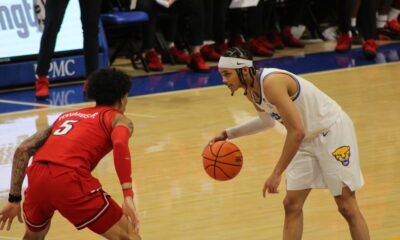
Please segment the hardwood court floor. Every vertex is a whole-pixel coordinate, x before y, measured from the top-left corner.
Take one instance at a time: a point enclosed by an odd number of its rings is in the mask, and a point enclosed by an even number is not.
[[[141,222],[141,234],[144,240],[270,240],[281,239],[284,213],[282,207],[285,185],[284,179],[280,187],[281,193],[262,198],[261,190],[280,154],[284,139],[283,126],[278,126],[266,132],[232,141],[241,148],[244,156],[244,167],[235,179],[225,182],[214,181],[203,172],[200,154],[207,141],[222,129],[243,122],[256,114],[240,91],[232,98],[225,86],[214,87],[130,98],[126,114],[135,122],[135,133],[130,143],[133,156],[133,177],[135,182],[136,200]],[[357,194],[360,207],[369,225],[371,238],[375,240],[400,238],[400,128],[399,124],[400,114],[400,63],[381,65],[303,75],[337,101],[353,120],[357,130],[361,162],[366,184]],[[351,239],[346,222],[339,214],[331,196],[327,190],[313,190],[305,204],[304,213],[304,240],[337,240]],[[16,139],[12,145],[1,145],[2,158],[0,162],[4,166],[10,163],[13,150],[17,144],[34,131],[36,127],[43,128],[61,112],[89,105],[82,104],[60,108],[41,109],[34,111],[1,115],[1,124],[10,124],[10,131],[1,134],[3,138]],[[67,239],[88,240],[101,238],[87,230],[78,231],[58,214],[53,217],[52,226],[47,239],[62,240]],[[94,172],[108,192],[120,203],[122,198],[111,155],[107,155]],[[11,232],[0,231],[0,239],[20,239],[23,233],[23,225],[15,222]],[[9,181],[2,172],[1,183]],[[4,199],[0,206],[6,204]]]

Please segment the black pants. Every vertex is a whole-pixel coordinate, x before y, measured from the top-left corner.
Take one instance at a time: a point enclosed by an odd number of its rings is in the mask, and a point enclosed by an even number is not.
[[[360,21],[361,28],[361,32],[365,40],[371,39],[375,39],[376,37],[376,0],[362,0],[361,3],[358,15],[358,17]]]
[[[181,0],[176,2],[170,7],[169,11],[170,20],[167,31],[165,31],[165,37],[167,41],[175,41],[176,39],[178,28],[178,19],[180,23],[184,21],[182,17],[186,17],[189,32],[188,35],[188,42],[191,46],[202,45],[204,38],[204,0]]]
[[[153,0],[137,0],[137,5],[135,10],[143,11],[147,13],[149,17],[149,21],[145,24],[144,23],[143,32],[143,49],[147,50],[148,49],[154,48],[155,44],[155,35],[157,23],[157,14],[158,12],[162,7]]]
[[[226,25],[228,7],[229,7],[230,0],[204,0],[205,6],[204,5],[205,15],[205,40],[214,40],[218,44],[224,43],[225,39]]]
[[[364,39],[368,39],[375,38],[376,34],[376,0],[362,0],[361,3],[358,14],[358,18],[360,22],[361,28],[361,32],[364,37]],[[339,0],[338,3],[339,11],[338,9],[339,28],[340,32],[345,33],[349,31],[351,26],[351,16],[352,0]]]
[[[66,8],[69,0],[47,0],[45,8],[46,10],[46,15],[44,31],[41,40],[40,49],[38,59],[38,65],[35,73],[40,76],[44,76],[48,75],[48,71],[53,54],[58,33],[63,20]],[[98,68],[98,50],[99,52],[98,29],[99,19],[102,0],[79,0],[80,4],[82,27],[83,29],[84,43],[83,42],[84,50],[86,72],[87,76]]]

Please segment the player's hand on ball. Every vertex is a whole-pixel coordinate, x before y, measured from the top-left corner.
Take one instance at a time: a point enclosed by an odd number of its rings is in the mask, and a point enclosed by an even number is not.
[[[124,202],[122,206],[123,213],[129,218],[132,223],[133,227],[133,231],[137,234],[139,234],[139,221],[135,206],[132,197],[125,197]]]
[[[266,193],[279,193],[279,192],[278,188],[281,181],[281,175],[274,173],[272,173],[268,178],[265,183],[264,186],[263,191],[263,195],[264,199],[266,197]]]
[[[228,137],[226,132],[225,130],[223,131],[217,135],[212,139],[210,140],[208,144],[211,145],[218,141],[225,141]]]

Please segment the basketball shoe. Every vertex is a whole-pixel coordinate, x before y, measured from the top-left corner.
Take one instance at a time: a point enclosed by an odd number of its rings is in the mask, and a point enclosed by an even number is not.
[[[281,36],[278,31],[273,31],[272,35],[269,36],[269,40],[271,41],[269,41],[274,47],[274,49],[284,49],[284,45],[285,46],[282,40]]]
[[[337,44],[335,48],[335,51],[340,53],[347,52],[351,49],[352,39],[349,33],[343,33],[339,35],[337,40]]]
[[[35,96],[37,100],[44,100],[48,99],[49,95],[49,82],[47,76],[38,76],[37,81],[36,79],[35,85],[36,89]]]
[[[246,48],[250,51],[255,55],[258,56],[269,57],[273,56],[273,52],[270,50],[264,47],[261,42],[256,39],[252,39],[252,40],[248,42]]]
[[[206,64],[201,53],[199,52],[195,53],[194,52],[191,56],[191,60],[188,66],[193,72],[200,73],[206,73],[210,72],[210,67],[206,65]]]
[[[222,55],[223,54],[228,50],[228,44],[226,43],[222,43],[220,44],[216,44],[215,47],[214,46],[216,52]]]
[[[375,59],[375,58],[377,54],[378,46],[375,41],[374,39],[367,39],[362,45],[363,52],[366,59],[371,60]]]
[[[207,44],[202,47],[200,51],[203,57],[206,61],[218,61],[221,56],[220,54],[216,52],[213,46]]]
[[[188,54],[177,48],[175,47],[177,46],[172,46],[169,50],[172,56],[176,63],[181,64],[186,64],[190,63],[190,58],[189,54]],[[166,57],[165,59],[167,59]]]
[[[283,43],[286,45],[284,46],[286,46],[294,48],[304,48],[305,44],[301,41],[295,38],[290,31],[290,28],[288,27],[283,31],[282,36]]]
[[[147,64],[150,71],[163,71],[163,65],[159,57],[158,56],[157,52],[154,50],[150,50],[146,52],[145,56],[145,60]]]

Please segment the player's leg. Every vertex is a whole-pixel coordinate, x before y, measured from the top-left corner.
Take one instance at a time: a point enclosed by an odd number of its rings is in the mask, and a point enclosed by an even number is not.
[[[350,229],[351,235],[353,240],[369,240],[369,232],[367,224],[357,204],[355,191],[351,191],[348,187],[344,187],[342,191],[342,195],[335,196],[335,200],[339,211],[348,223]]]
[[[128,216],[123,215],[119,221],[103,234],[101,235],[107,239],[114,240],[121,240],[119,239],[128,240],[140,240],[141,238],[138,234],[134,233],[133,230],[132,224],[128,218],[126,217]]]
[[[300,240],[302,236],[303,228],[303,211],[302,211],[304,203],[307,197],[311,190],[312,189],[307,189],[303,190],[288,190],[283,202],[285,213],[285,219],[283,233],[283,240]]]
[[[140,240],[139,236],[133,232],[132,225],[123,213],[122,209],[107,193],[100,189],[92,189],[93,187],[97,187],[98,180],[90,176],[84,176],[74,172],[70,172],[70,174],[65,174],[65,179],[60,178],[60,182],[56,185],[61,186],[62,182],[66,187],[52,190],[58,194],[58,201],[54,203],[61,215],[62,215],[72,223],[79,230],[87,227],[88,228],[95,233],[108,239],[129,240]],[[79,181],[72,181],[75,179],[79,179]]]
[[[27,225],[26,229],[25,234],[24,233],[23,240],[43,240],[47,234],[50,228],[50,221],[45,228],[46,229],[44,229],[40,231],[31,231]]]
[[[29,184],[27,189],[25,191],[25,197],[22,208],[26,230],[23,239],[36,240],[44,239],[49,230],[52,217],[55,210],[49,200],[51,195],[50,187],[51,185],[50,177],[51,175],[47,164],[36,162],[26,169]]]
[[[286,172],[286,181],[287,193],[283,202],[285,213],[285,220],[283,234],[283,240],[296,240],[301,239],[303,230],[303,206],[306,199],[312,188],[321,188],[325,187],[315,156],[311,154],[312,145],[308,142],[303,142],[299,150],[289,165]]]
[[[369,239],[368,228],[366,222],[361,213],[357,204],[355,191],[363,186],[364,182],[360,166],[357,142],[353,123],[346,113],[342,112],[338,120],[329,129],[326,133],[320,135],[317,143],[319,164],[321,168],[324,179],[338,206],[340,212],[348,222],[353,239]]]

